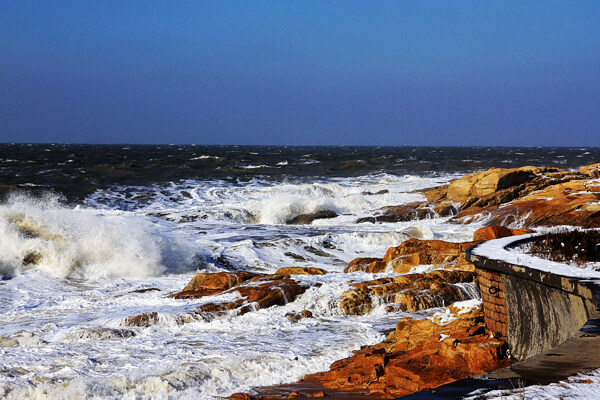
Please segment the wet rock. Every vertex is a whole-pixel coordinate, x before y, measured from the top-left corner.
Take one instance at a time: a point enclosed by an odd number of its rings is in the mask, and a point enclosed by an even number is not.
[[[268,281],[261,284],[249,286],[241,286],[231,289],[238,292],[249,303],[254,303],[261,308],[267,308],[274,305],[284,305],[295,300],[297,296],[303,293],[307,289],[307,285],[303,285],[296,281],[288,278],[278,279],[279,280]]]
[[[130,293],[144,293],[156,291],[160,291],[160,289],[158,288],[156,288],[152,287],[154,288],[147,288],[135,290]]]
[[[311,267],[284,267],[277,270],[276,274],[279,275],[323,275],[327,273],[325,270],[319,268]]]
[[[144,327],[148,327],[157,323],[159,319],[157,312],[151,312],[149,313],[143,313],[136,316],[131,317],[127,317],[124,322],[124,325],[133,326]]]
[[[465,249],[477,243],[473,242],[456,243],[437,240],[430,240],[410,239],[395,247],[389,248],[383,260],[386,266],[389,264],[393,271],[399,273],[407,273],[413,266],[432,264],[439,268],[469,270],[473,270],[473,266],[465,260]]]
[[[106,328],[98,327],[93,328],[88,328],[79,330],[71,333],[66,336],[67,339],[105,340],[120,339],[128,338],[136,336],[136,334],[133,330],[127,329]]]
[[[385,270],[386,265],[381,258],[357,258],[352,261],[349,264],[344,270],[345,273],[360,271],[376,273],[381,272]]]
[[[313,314],[308,310],[303,310],[299,313],[291,312],[285,314],[285,317],[289,319],[293,322],[297,322],[300,320],[304,318],[312,318]]]
[[[325,211],[320,211],[313,213],[305,214],[301,214],[291,219],[286,221],[286,224],[311,224],[314,220],[319,219],[323,219],[334,218],[338,216],[336,212],[329,210],[323,210]]]
[[[452,203],[442,203],[430,204],[426,202],[417,202],[404,205],[396,206],[391,206],[382,208],[383,214],[372,217],[363,217],[356,220],[356,223],[361,223],[368,222],[372,223],[383,222],[396,222],[420,220],[429,218],[444,217],[455,215],[459,211]]]
[[[26,266],[34,264],[34,265],[39,263],[42,259],[42,255],[38,252],[32,251],[33,252],[28,252],[23,259],[22,262],[23,265]]]
[[[267,308],[276,305],[281,306],[294,301],[299,295],[305,292],[308,287],[286,276],[276,275],[257,276],[243,284],[230,289],[224,293],[230,293],[237,292],[240,297],[238,300],[227,302],[205,304],[200,306],[193,311],[195,316],[206,320],[210,320],[234,310],[240,315],[263,308]]]
[[[313,383],[338,390],[367,392],[389,398],[405,395],[426,389],[440,386],[447,383],[504,367],[508,364],[505,356],[505,343],[490,336],[483,324],[483,314],[479,311],[456,316],[460,318],[445,325],[435,323],[428,319],[415,320],[406,318],[399,321],[394,332],[390,333],[385,341],[379,344],[363,348],[350,357],[333,363],[329,371],[306,376],[301,382]]]
[[[380,195],[389,193],[389,190],[385,189],[383,189],[376,192],[364,191],[361,193],[364,195]]]
[[[322,250],[312,246],[304,246],[304,248],[305,250],[314,254],[321,257],[332,257],[332,255]],[[324,242],[324,247],[328,248],[327,247]]]
[[[394,278],[382,278],[353,285],[353,289],[344,292],[339,300],[339,307],[348,315],[358,315],[365,314],[371,311],[375,304],[386,303],[392,303],[398,306],[390,310],[415,311],[438,307],[447,306],[454,302],[472,298],[472,292],[467,292],[464,288],[454,285],[458,283],[473,283],[476,276],[475,272],[463,271],[455,271],[438,270],[423,274],[418,273],[402,275]],[[476,291],[475,285],[472,291]]]
[[[244,271],[235,271],[233,272],[205,273],[197,274],[182,291],[171,296],[171,297],[179,299],[186,298],[199,298],[205,296],[217,294],[236,286],[246,281],[262,275],[260,274]]]
[[[292,252],[285,252],[284,255],[289,257],[295,260],[301,262],[303,262],[308,261],[305,258],[300,255],[297,254]]]

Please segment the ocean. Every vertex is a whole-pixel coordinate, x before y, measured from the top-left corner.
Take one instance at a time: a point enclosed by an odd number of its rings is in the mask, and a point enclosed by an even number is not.
[[[380,342],[401,317],[424,318],[441,309],[412,313],[388,312],[382,304],[365,316],[345,316],[336,301],[355,282],[379,276],[362,272],[341,273],[355,257],[381,257],[388,248],[410,238],[468,241],[482,224],[456,225],[444,218],[392,223],[355,223],[358,218],[375,215],[381,207],[416,202],[425,197],[417,190],[444,184],[461,175],[494,167],[510,168],[531,165],[572,169],[600,161],[600,148],[362,147],[68,145],[56,144],[0,144],[0,397],[50,399],[215,399],[259,386],[293,382],[310,373],[327,370],[332,362],[351,355],[354,349]],[[241,270],[270,273],[287,266],[323,267],[329,274],[293,277],[311,287],[294,301],[283,306],[181,324],[181,317],[201,304],[226,299],[234,294],[224,294],[196,300],[177,300],[167,296],[182,289],[196,273]],[[286,224],[297,215],[325,210],[335,211],[338,217],[318,220],[309,225]],[[157,312],[160,322],[148,327],[124,326],[124,318],[144,312]],[[284,314],[308,309],[314,316],[293,323]]]

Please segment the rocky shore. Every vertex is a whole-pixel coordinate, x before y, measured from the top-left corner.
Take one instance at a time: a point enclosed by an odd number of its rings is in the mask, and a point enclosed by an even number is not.
[[[411,239],[391,248],[381,257],[358,258],[349,263],[343,273],[359,271],[390,275],[356,283],[337,300],[337,305],[345,315],[358,315],[368,313],[376,306],[385,305],[386,311],[418,311],[442,307],[445,311],[423,319],[403,318],[381,343],[358,350],[352,356],[333,363],[328,371],[308,375],[296,384],[277,389],[263,388],[252,394],[238,393],[231,395],[232,399],[269,399],[319,397],[342,393],[354,393],[377,398],[394,398],[505,367],[510,361],[506,353],[506,343],[486,328],[479,302],[478,277],[473,266],[465,258],[465,249],[486,240],[529,233],[537,226],[567,225],[588,228],[600,227],[600,163],[573,171],[551,168],[526,167],[511,169],[496,168],[462,177],[447,185],[422,191],[427,200],[406,205],[385,207],[378,216],[360,218],[357,222],[372,223],[402,221],[451,216],[451,221],[458,224],[467,224],[476,221],[487,226],[475,232],[472,241],[460,243],[432,240]],[[312,267],[280,268],[275,274],[263,274],[241,271],[197,274],[182,291],[171,295],[174,299],[197,299],[218,294],[236,293],[236,299],[201,304],[192,312],[180,318],[181,324],[200,319],[213,319],[228,313],[243,314],[265,308],[289,304],[308,289],[309,285],[293,278],[298,275],[324,275],[327,271]],[[148,326],[158,321],[158,314],[150,312],[126,318],[122,324],[132,326]],[[316,219],[336,217],[326,211],[317,215],[301,215],[288,222],[296,224],[309,224]],[[313,316],[309,310],[298,310],[285,316],[294,322]],[[414,266],[428,265],[426,272],[410,273]]]

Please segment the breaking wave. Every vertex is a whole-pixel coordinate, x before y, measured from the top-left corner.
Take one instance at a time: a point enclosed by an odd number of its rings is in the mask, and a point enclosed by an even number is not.
[[[38,269],[54,276],[75,278],[132,277],[157,276],[171,269],[181,268],[189,254],[185,250],[157,231],[149,221],[116,213],[100,214],[91,210],[76,208],[69,208],[61,205],[57,197],[49,195],[39,198],[35,198],[22,195],[14,195],[5,203],[0,206],[0,274],[12,274],[32,269]]]

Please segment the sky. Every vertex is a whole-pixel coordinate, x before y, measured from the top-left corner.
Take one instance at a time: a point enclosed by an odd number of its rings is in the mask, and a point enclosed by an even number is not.
[[[5,1],[0,2],[0,142],[257,144],[304,145],[560,146],[600,146],[600,1],[348,1],[99,1]]]

